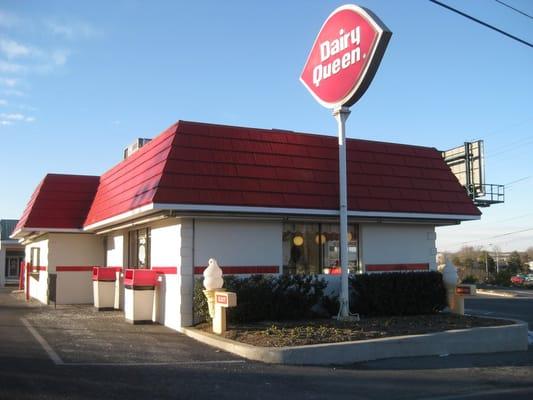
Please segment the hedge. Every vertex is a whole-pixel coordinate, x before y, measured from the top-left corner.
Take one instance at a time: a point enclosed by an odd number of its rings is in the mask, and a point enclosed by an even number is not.
[[[242,323],[262,321],[275,321],[304,319],[336,315],[338,310],[338,298],[324,295],[324,291],[327,286],[326,281],[316,276],[302,275],[280,275],[276,276],[255,275],[245,278],[230,276],[224,276],[224,289],[237,293],[237,307],[228,309],[228,321]],[[446,307],[446,293],[442,280],[442,275],[437,272],[420,272],[406,273],[391,273],[354,275],[350,277],[350,311],[365,316],[388,316],[430,314],[439,312]],[[209,320],[206,301],[202,291],[202,279],[197,279],[195,283],[194,304],[195,323]]]
[[[438,272],[401,272],[397,273],[366,274],[350,276],[350,311],[356,313],[367,316],[389,316],[430,314],[439,312],[447,306],[446,291],[442,279],[442,274]]]

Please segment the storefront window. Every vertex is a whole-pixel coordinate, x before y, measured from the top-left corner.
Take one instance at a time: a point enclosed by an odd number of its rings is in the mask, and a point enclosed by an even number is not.
[[[141,229],[129,232],[129,268],[137,268],[146,269],[150,268],[150,228]]]
[[[320,224],[304,223],[302,224],[284,224],[283,235],[283,247],[284,273],[293,274],[327,274],[340,275],[339,232],[338,224]],[[348,267],[351,274],[359,271],[358,254],[358,225],[350,224],[348,227]]]

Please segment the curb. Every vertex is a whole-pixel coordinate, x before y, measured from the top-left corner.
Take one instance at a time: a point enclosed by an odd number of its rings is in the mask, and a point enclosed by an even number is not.
[[[288,347],[259,347],[234,341],[192,328],[182,327],[180,330],[183,334],[203,343],[240,356],[252,360],[275,364],[308,365],[349,364],[359,362],[390,358],[394,358],[456,354],[490,353],[528,350],[528,324],[522,321],[512,320],[516,324],[510,325],[454,330],[427,334],[403,336],[347,342]]]
[[[502,297],[517,297],[517,294],[512,292],[502,291],[498,291],[483,289],[479,289],[479,288],[475,291],[479,294]]]

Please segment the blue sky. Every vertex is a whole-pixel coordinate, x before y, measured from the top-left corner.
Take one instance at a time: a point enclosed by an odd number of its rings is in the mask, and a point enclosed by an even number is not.
[[[336,135],[336,125],[330,111],[317,104],[298,79],[312,44],[324,20],[342,1],[119,1],[3,1],[0,6],[0,168],[1,174],[0,218],[19,218],[37,183],[48,173],[100,174],[120,160],[122,149],[136,137],[152,137],[179,119],[268,128],[278,128]],[[533,245],[533,49],[441,8],[427,0],[395,1],[360,1],[356,4],[368,7],[394,32],[381,66],[369,90],[353,108],[347,127],[348,137],[431,146],[443,151],[474,139],[485,139],[486,175],[488,183],[508,184],[505,204],[483,209],[483,220],[438,229],[438,250],[456,250],[464,244],[476,246],[499,246],[502,250],[523,249]],[[533,20],[491,0],[442,0],[448,4],[533,43]],[[533,16],[533,3],[528,0],[504,0],[509,4]],[[525,232],[499,236],[521,230]]]

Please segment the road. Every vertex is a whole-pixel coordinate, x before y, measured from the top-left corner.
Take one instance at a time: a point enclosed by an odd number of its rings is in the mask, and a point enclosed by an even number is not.
[[[161,326],[134,326],[122,323],[114,317],[97,317],[82,325],[84,314],[74,307],[54,308],[32,304],[28,306],[13,297],[7,289],[0,290],[0,399],[214,399],[372,399],[498,399],[507,395],[517,399],[533,399],[533,346],[527,352],[396,359],[369,362],[340,367],[279,366],[247,361],[199,344]],[[533,301],[533,298],[508,298],[486,297],[466,300],[466,308],[471,312],[518,317],[532,323]],[[90,349],[103,348],[99,355]],[[51,354],[58,356],[55,362]],[[43,346],[43,339],[49,347]]]

